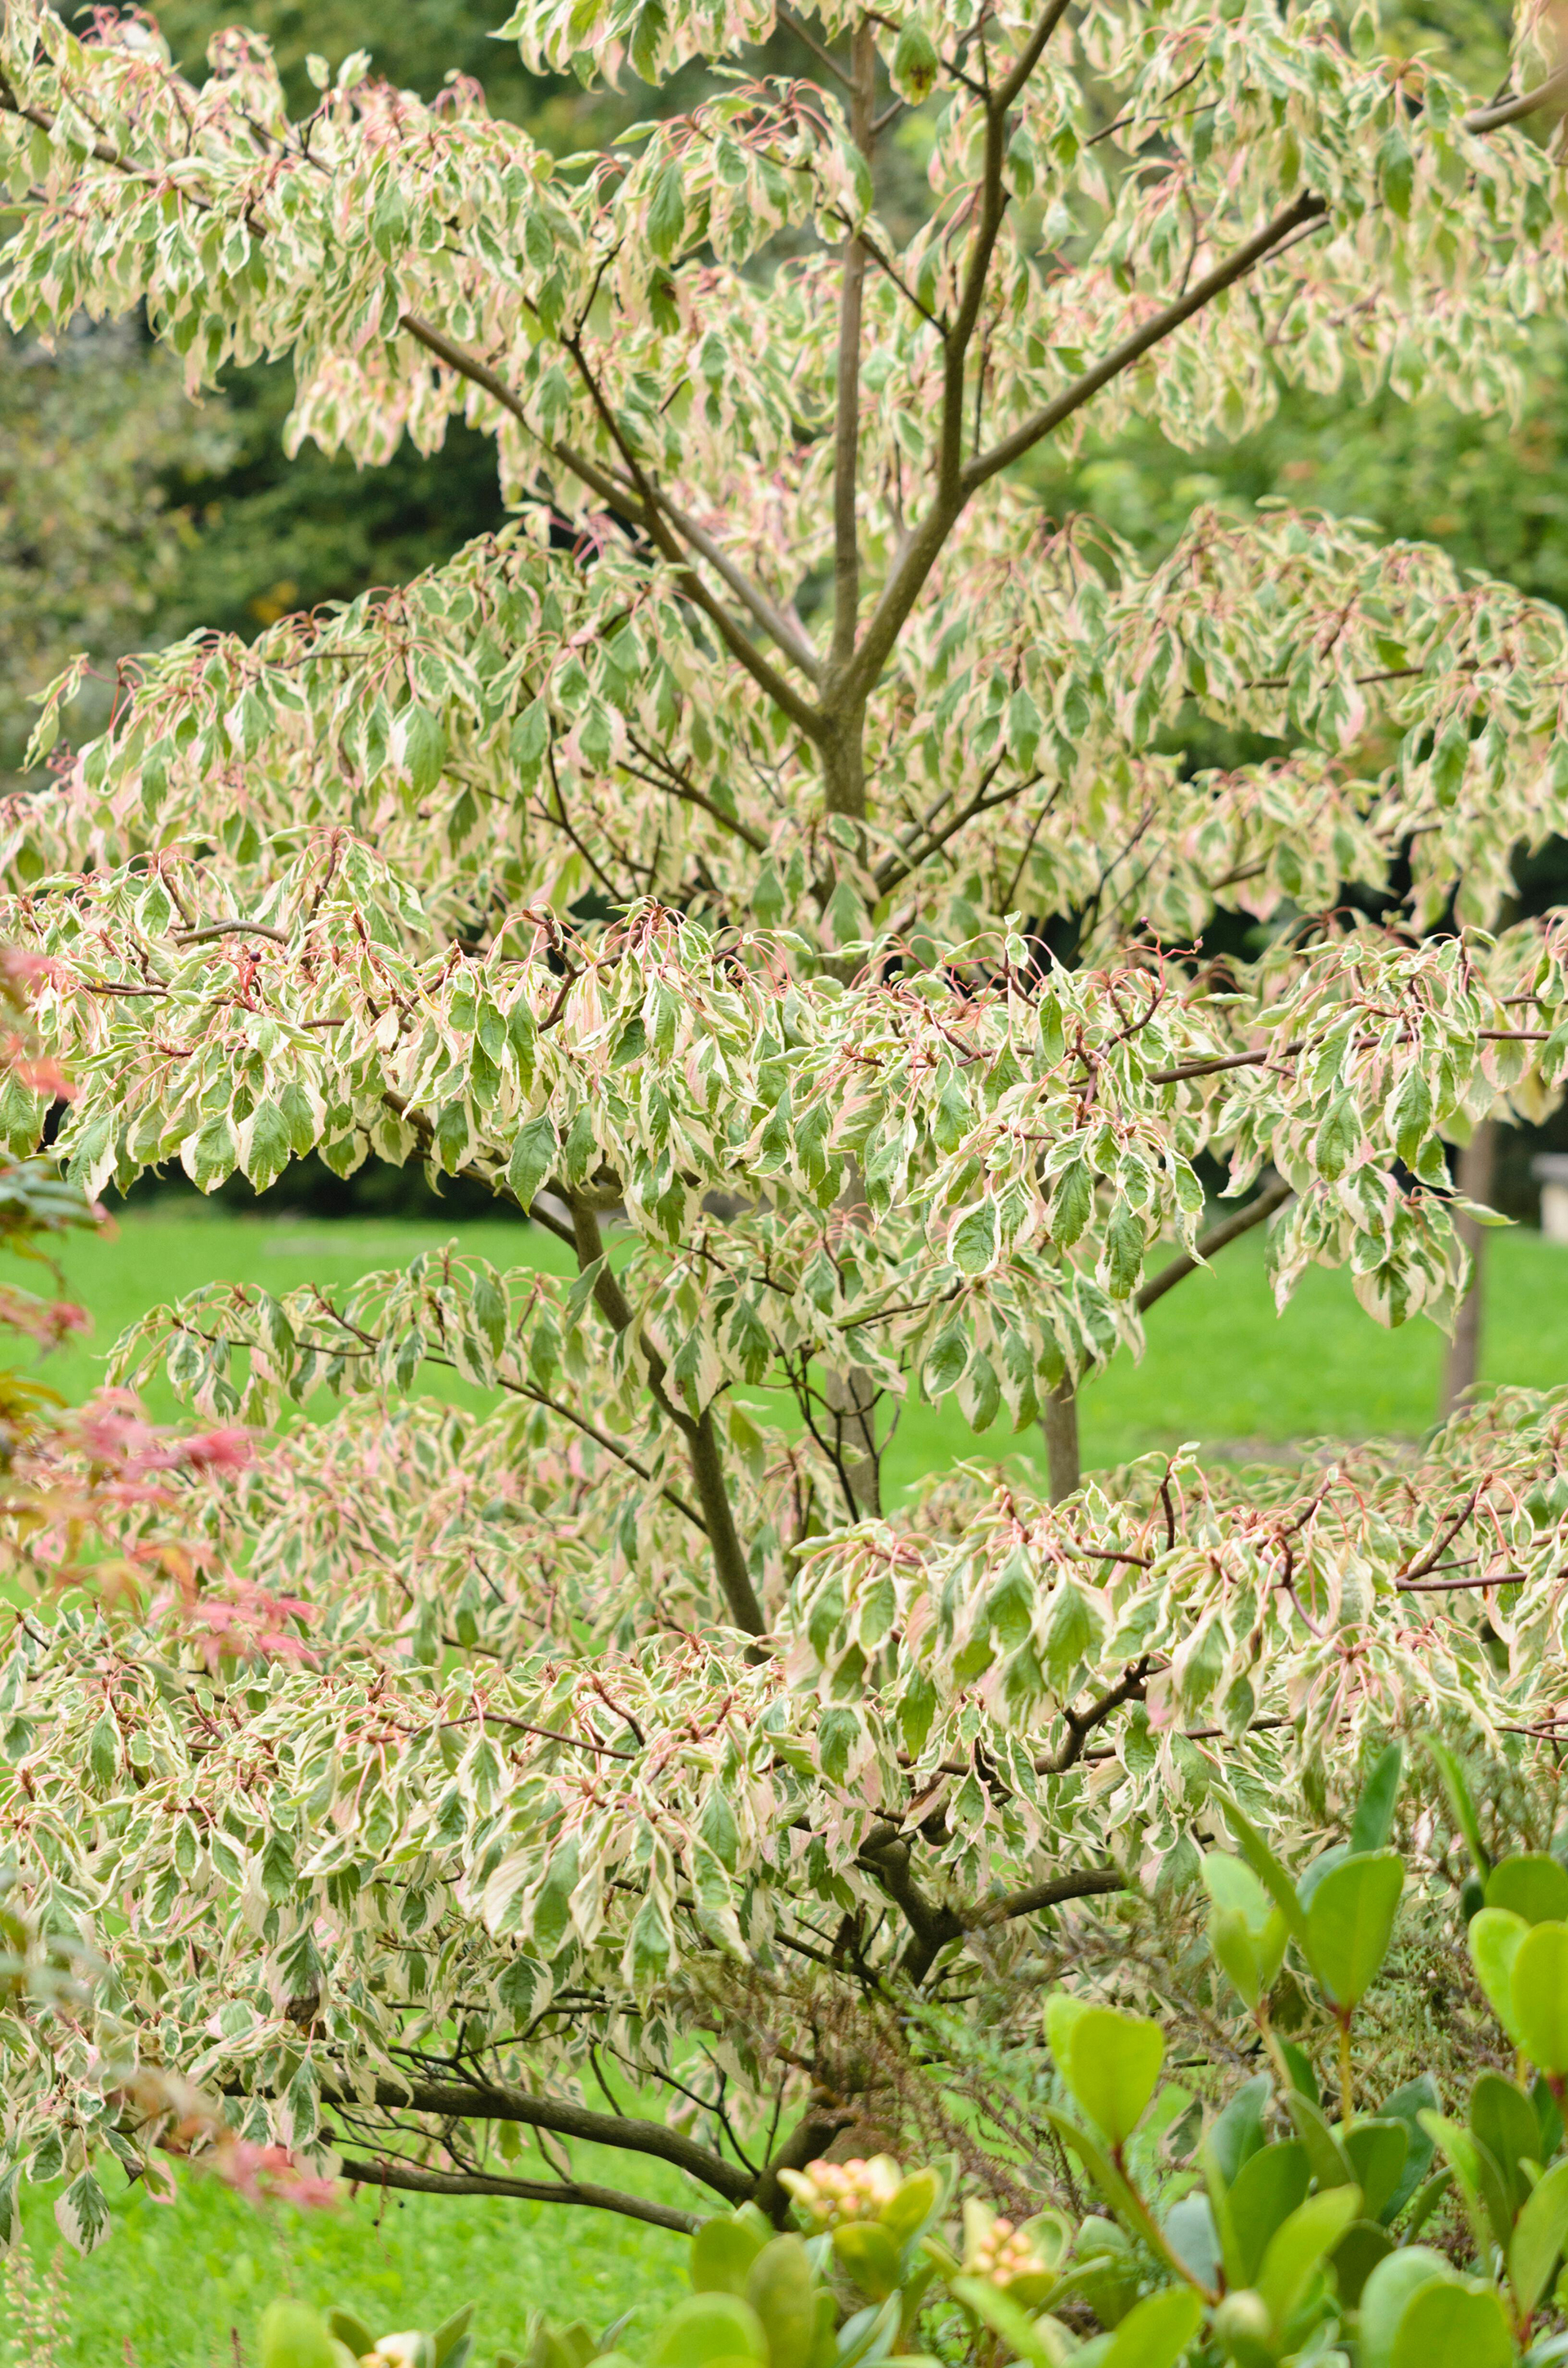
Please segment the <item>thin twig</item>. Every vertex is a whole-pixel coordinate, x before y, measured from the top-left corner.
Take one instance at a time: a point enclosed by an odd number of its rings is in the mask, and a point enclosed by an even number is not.
[[[1568,96],[1568,64],[1564,64],[1531,90],[1474,111],[1461,119],[1461,128],[1471,133],[1481,133],[1511,124]]]
[[[192,945],[231,935],[251,935],[262,937],[286,948],[291,941],[288,932],[254,921],[233,918],[174,933],[177,942]]]
[[[831,53],[790,6],[779,4],[776,8],[777,20],[804,44],[830,72],[846,91],[853,90],[852,76]]]

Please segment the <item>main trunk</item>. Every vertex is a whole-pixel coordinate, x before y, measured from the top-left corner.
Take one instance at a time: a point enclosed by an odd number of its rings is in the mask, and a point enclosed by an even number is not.
[[[825,812],[830,815],[840,814],[862,821],[868,814],[864,758],[864,708],[831,720],[821,745]]]

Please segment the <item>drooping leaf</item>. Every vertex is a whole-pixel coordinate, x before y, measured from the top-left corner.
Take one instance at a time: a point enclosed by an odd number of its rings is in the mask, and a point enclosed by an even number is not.
[[[1504,1907],[1485,1907],[1471,1918],[1467,1931],[1467,1942],[1477,1977],[1507,2036],[1516,2046],[1523,2045],[1522,2032],[1514,1999],[1514,1971],[1519,1950],[1530,1928],[1523,1918]]]
[[[1381,1851],[1388,1842],[1403,1769],[1403,1747],[1397,1741],[1388,1746],[1369,1772],[1356,1808],[1349,1835],[1350,1852],[1356,1855]]]
[[[1542,1853],[1519,1853],[1502,1860],[1494,1867],[1484,1884],[1486,1907],[1509,1911],[1531,1925],[1551,1921],[1568,1922],[1568,1871],[1560,1861]]]
[[[1331,2189],[1301,2203],[1269,2237],[1256,2282],[1256,2291],[1262,2296],[1277,2335],[1282,2330],[1322,2260],[1334,2250],[1360,2210],[1359,2191],[1353,2185]]]
[[[1568,2162],[1559,2162],[1545,2172],[1522,2203],[1507,2253],[1508,2272],[1518,2311],[1527,2319],[1535,2312],[1547,2290],[1568,2237]]]
[[[1366,1856],[1351,1856],[1329,1873],[1315,1890],[1307,1912],[1308,1954],[1335,2005],[1347,2009],[1357,2006],[1381,1969],[1391,1938],[1403,1883],[1403,1864],[1396,1851],[1381,1851]]]
[[[1526,1931],[1513,1957],[1511,1990],[1512,2009],[1522,2050],[1546,2075],[1559,2077],[1568,2073],[1568,1923],[1540,1923]]]
[[[1119,2325],[1105,2356],[1104,2368],[1174,2368],[1196,2334],[1201,2317],[1201,2301],[1189,2288],[1176,2287],[1147,2296],[1134,2305]]]
[[[1390,2347],[1390,2368],[1507,2368],[1516,2356],[1503,2306],[1494,2290],[1480,2283],[1436,2278],[1421,2284],[1406,2303]]]
[[[1057,2062],[1071,2092],[1111,2146],[1119,2147],[1136,2127],[1155,2090],[1165,2056],[1165,2037],[1155,2021],[1095,2006],[1086,2006],[1072,2019]],[[1056,2053],[1056,2030],[1052,2029],[1052,2047]]]

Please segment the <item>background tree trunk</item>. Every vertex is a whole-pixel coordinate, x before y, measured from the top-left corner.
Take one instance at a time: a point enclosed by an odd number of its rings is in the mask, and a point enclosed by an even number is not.
[[[1439,1413],[1444,1420],[1453,1414],[1478,1379],[1484,1301],[1485,1253],[1488,1229],[1461,1213],[1455,1222],[1470,1253],[1472,1266],[1469,1288],[1459,1308],[1453,1338],[1446,1353]],[[1489,1119],[1477,1126],[1471,1141],[1460,1153],[1455,1179],[1460,1192],[1472,1201],[1490,1206],[1494,1188],[1497,1143],[1497,1122]]]
[[[1055,1505],[1076,1491],[1080,1479],[1078,1425],[1075,1388],[1065,1379],[1050,1395],[1041,1418],[1047,1446],[1050,1500]]]
[[[881,1515],[880,1455],[876,1434],[877,1383],[869,1370],[855,1367],[842,1373],[830,1371],[824,1377],[823,1392],[835,1435],[835,1444],[844,1487],[852,1501],[852,1519],[874,1518]]]

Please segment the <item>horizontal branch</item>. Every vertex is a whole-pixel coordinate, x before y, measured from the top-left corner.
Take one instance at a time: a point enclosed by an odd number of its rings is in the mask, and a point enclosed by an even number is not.
[[[535,2096],[522,2091],[474,2084],[382,2078],[376,2082],[373,2101],[381,2110],[425,2112],[452,2120],[502,2121],[546,2130],[556,2135],[646,2156],[674,2167],[733,2203],[744,2202],[754,2188],[753,2175],[674,2129],[648,2120],[596,2111],[567,2100]],[[366,2103],[348,2090],[323,2089],[323,2102],[341,2110]]]
[[[233,918],[175,932],[176,940],[184,945],[193,945],[232,935],[247,935],[262,937],[286,948],[291,941],[287,932],[259,922]]]
[[[1277,1178],[1242,1210],[1215,1224],[1199,1236],[1194,1253],[1181,1253],[1142,1285],[1133,1303],[1141,1315],[1219,1251],[1267,1219],[1292,1196],[1292,1188],[1281,1178]]]
[[[1152,1085],[1169,1085],[1205,1076],[1244,1067],[1263,1065],[1275,1057],[1279,1048],[1269,1048],[1237,1054],[1208,1057],[1183,1064],[1165,1070],[1149,1072],[1143,1081]]]
[[[340,2164],[344,2178],[372,2188],[454,2196],[488,2195],[538,2203],[554,2203],[600,2209],[678,2234],[694,2235],[702,2224],[702,2216],[624,2192],[585,2182],[534,2182],[480,2173],[452,2173],[426,2170],[383,2157],[371,2161],[345,2157]]]
[[[972,1919],[970,1929],[985,1929],[1075,1899],[1119,1892],[1128,1888],[1124,1875],[1113,1869],[1089,1871],[1020,1888],[990,1904]]]
[[[1528,1575],[1517,1569],[1445,1579],[1394,1581],[1396,1592],[1434,1592],[1482,1590],[1496,1586],[1524,1583]]]
[[[1143,1082],[1152,1085],[1169,1085],[1230,1070],[1266,1065],[1273,1060],[1293,1055],[1304,1049],[1299,1041],[1286,1044],[1227,1055],[1207,1056],[1163,1070],[1148,1072]],[[1543,1030],[1477,1030],[1477,1042],[1539,1042],[1550,1041],[1551,1031]],[[1367,1036],[1355,1039],[1358,1049],[1377,1041],[1375,1037]]]

